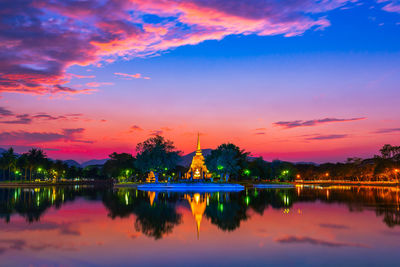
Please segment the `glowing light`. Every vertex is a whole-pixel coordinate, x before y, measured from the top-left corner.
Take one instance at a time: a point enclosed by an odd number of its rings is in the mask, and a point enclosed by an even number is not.
[[[198,193],[194,194],[194,199],[196,203],[199,203],[200,201],[200,195],[201,194]]]
[[[250,201],[250,197],[248,196],[246,196],[245,200],[247,207],[249,205]]]
[[[243,169],[245,170],[243,171],[245,175],[249,176],[251,172],[249,172],[251,171],[247,169]]]
[[[221,170],[225,168],[221,165],[218,165],[217,168],[219,170]]]
[[[327,178],[329,175],[328,171],[325,175]]]
[[[224,208],[222,203],[220,203],[218,207],[218,209],[220,212],[224,212],[223,211]]]

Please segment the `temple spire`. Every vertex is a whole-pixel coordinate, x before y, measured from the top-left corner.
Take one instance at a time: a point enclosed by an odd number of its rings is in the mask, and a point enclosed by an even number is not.
[[[200,134],[198,133],[197,145],[197,149],[196,152],[201,152],[200,139]]]

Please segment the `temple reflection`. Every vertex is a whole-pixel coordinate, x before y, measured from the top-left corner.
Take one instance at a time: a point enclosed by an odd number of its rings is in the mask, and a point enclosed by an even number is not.
[[[199,239],[200,230],[200,226],[203,215],[206,209],[207,203],[209,203],[209,195],[208,193],[201,195],[198,193],[196,193],[192,196],[188,194],[185,195],[185,199],[187,199],[190,205],[192,213],[194,217],[196,222],[197,234],[197,239]]]

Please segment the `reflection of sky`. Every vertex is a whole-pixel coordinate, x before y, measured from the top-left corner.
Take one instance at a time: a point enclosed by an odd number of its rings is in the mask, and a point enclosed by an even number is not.
[[[262,216],[251,211],[249,219],[241,222],[240,227],[231,232],[223,232],[203,216],[199,241],[196,236],[196,225],[188,204],[178,206],[178,210],[183,216],[183,223],[174,227],[172,233],[156,241],[134,230],[134,216],[112,219],[107,216],[107,212],[101,203],[79,200],[62,206],[59,210],[52,208],[44,215],[38,223],[27,224],[21,217],[13,216],[9,225],[1,221],[0,256],[4,266],[25,266],[31,263],[35,265],[46,265],[59,264],[69,266],[95,266],[102,265],[125,266],[133,263],[139,265],[210,265],[221,266],[221,264],[250,265],[280,264],[285,265],[299,264],[306,265],[336,264],[357,265],[367,264],[384,265],[397,262],[397,249],[400,244],[398,237],[400,233],[397,228],[389,228],[382,222],[382,218],[376,216],[374,211],[350,212],[347,206],[334,204],[330,205],[321,203],[295,203],[288,214],[280,210],[267,209]]]
[[[136,1],[135,11],[128,11],[140,17],[136,24],[110,24],[106,14],[100,13],[90,16],[77,5],[73,8],[67,5],[55,7],[43,0],[46,13],[40,19],[56,18],[62,26],[68,16],[86,30],[84,37],[103,38],[104,45],[95,49],[84,40],[73,40],[59,44],[66,52],[54,64],[68,73],[81,76],[68,76],[69,83],[63,85],[78,89],[97,89],[91,94],[78,94],[63,96],[26,94],[21,90],[16,93],[2,93],[0,105],[13,112],[15,117],[2,117],[1,121],[15,121],[11,124],[0,124],[0,146],[17,145],[20,152],[31,146],[43,146],[51,157],[82,160],[107,157],[112,151],[133,152],[134,145],[156,131],[162,131],[163,135],[174,140],[179,149],[187,153],[193,151],[197,131],[203,133],[203,146],[212,149],[223,142],[230,141],[268,160],[277,158],[296,161],[311,161],[342,160],[351,156],[373,156],[384,143],[397,143],[399,131],[399,67],[400,17],[394,1],[320,1],[316,4],[297,6],[298,2],[270,1],[275,20],[280,23],[274,34],[256,29],[249,19],[260,19],[259,14],[264,7],[263,1],[245,1],[240,7],[218,4],[223,1],[191,1],[197,8],[191,10],[189,5],[164,6],[156,1]],[[345,119],[367,117],[361,121],[340,122],[288,129],[274,126],[273,122],[332,118]],[[45,113],[54,117],[81,113],[77,118],[57,119],[32,119],[32,123],[14,123],[19,115],[33,116],[38,113]],[[22,66],[35,69],[47,57],[45,46],[53,43],[42,39],[43,46],[34,62],[27,62]],[[137,39],[128,26],[152,31],[156,39],[140,36],[140,44],[127,42]],[[126,49],[134,47],[144,53],[154,52],[157,56],[143,57],[130,56],[126,59]],[[110,9],[109,15],[124,21],[125,7]],[[28,45],[17,50],[14,56],[31,52],[32,47]],[[120,43],[114,44],[117,33],[129,35]],[[67,78],[64,73],[47,73],[52,78]],[[81,129],[77,133],[66,135],[62,129]],[[208,6],[213,12],[200,12],[202,5]],[[141,74],[135,78],[114,73]],[[55,82],[48,77],[41,88]],[[104,22],[94,25],[92,16]],[[11,39],[6,51],[13,51]],[[0,73],[13,69],[7,65]],[[219,13],[217,21],[209,17]],[[64,25],[63,31],[75,29]],[[223,24],[216,28],[210,22]],[[58,28],[54,24],[51,32],[56,32]],[[166,30],[169,36],[159,37]],[[315,27],[308,25],[312,21],[316,23]],[[140,126],[132,131],[132,125]],[[320,25],[324,30],[315,30]],[[96,66],[98,59],[102,66]],[[115,60],[108,63],[104,59]]]

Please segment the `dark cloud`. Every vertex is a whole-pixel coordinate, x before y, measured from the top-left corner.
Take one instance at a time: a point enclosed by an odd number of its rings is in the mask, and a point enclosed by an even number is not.
[[[151,132],[150,135],[153,136],[162,135],[163,133],[163,131],[161,130],[155,130]]]
[[[306,140],[327,140],[342,139],[348,137],[348,135],[346,134],[333,134],[331,135],[317,135],[306,138]]]
[[[143,131],[143,130],[140,126],[136,125],[134,125],[130,127],[130,132],[139,131]]]
[[[275,239],[275,241],[279,243],[290,244],[307,244],[323,246],[330,247],[354,247],[365,248],[369,248],[369,246],[367,245],[356,243],[337,242],[333,241],[327,241],[319,239],[311,238],[312,237],[291,236],[286,236],[279,238]]]
[[[254,133],[254,135],[264,135],[267,133],[263,132],[258,132]]]
[[[351,228],[345,225],[339,224],[326,223],[322,223],[318,225],[323,228],[339,229],[349,229]]]
[[[400,133],[400,128],[387,128],[383,129],[380,129],[372,133],[380,134],[391,133]]]
[[[26,222],[20,221],[16,221],[11,224],[7,224],[7,231],[11,232],[34,231],[47,231],[58,230],[60,234],[65,235],[73,235],[77,236],[81,235],[80,231],[79,230],[74,228],[74,224],[71,222],[66,222],[60,223],[48,221],[47,222],[43,222],[39,224],[27,224]],[[0,223],[0,226],[5,226],[4,223]]]
[[[53,249],[71,251],[75,251],[78,249],[73,245],[65,245],[61,243],[56,243],[36,242],[33,244],[28,244],[25,240],[21,239],[0,239],[0,245],[4,246],[0,248],[0,254],[5,252],[9,250],[19,250],[30,249],[34,251],[41,251],[47,249]]]
[[[5,142],[10,143],[14,142],[17,143],[30,144],[34,144],[46,142],[61,141],[72,142],[89,143],[93,143],[93,141],[79,139],[80,134],[82,134],[85,129],[81,128],[77,128],[73,129],[63,129],[61,133],[51,132],[29,132],[23,131],[1,132],[0,135],[0,142]]]
[[[344,122],[357,121],[367,119],[364,117],[357,117],[359,118],[342,119],[332,118],[328,118],[312,120],[302,121],[304,120],[286,121],[280,121],[273,123],[274,126],[281,127],[285,129],[287,129],[299,127],[303,127],[316,126],[322,124],[340,122]]]
[[[0,121],[0,124],[29,124],[33,121],[29,114],[22,114],[20,115],[16,115],[14,119],[8,120],[6,120]]]
[[[44,120],[45,121],[68,120],[72,121],[76,121],[84,114],[74,114],[58,115],[56,116],[45,113],[29,114],[16,114],[2,107],[0,107],[0,116],[7,117],[7,119],[0,120],[0,124],[30,124],[36,121]]]
[[[14,113],[7,109],[3,107],[0,107],[0,116],[13,116],[14,114]]]
[[[18,142],[22,141],[24,143],[38,143],[47,142],[58,141],[64,139],[65,137],[64,135],[60,133],[38,132],[15,131],[14,131],[12,132],[1,132],[0,135],[0,142],[8,142],[6,143],[14,142]]]
[[[8,249],[21,250],[26,246],[26,244],[25,240],[19,239],[0,239],[0,244],[5,245]]]

